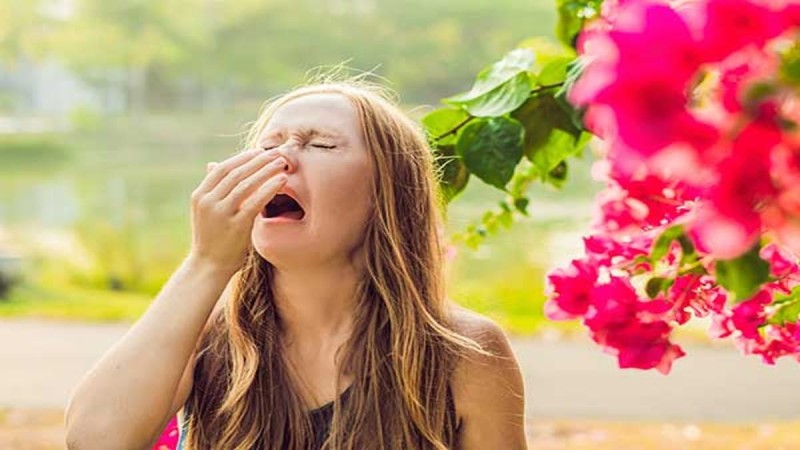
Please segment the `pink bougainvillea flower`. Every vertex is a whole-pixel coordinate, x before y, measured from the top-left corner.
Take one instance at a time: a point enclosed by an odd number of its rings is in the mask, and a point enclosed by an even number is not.
[[[699,249],[719,259],[730,259],[739,256],[751,248],[760,235],[760,221],[753,216],[743,215],[732,217],[716,211],[713,206],[705,205],[698,208],[694,219],[689,226],[688,232],[692,240]]]
[[[677,178],[667,176],[668,171],[662,171],[664,175],[654,173],[644,166],[640,166],[637,170],[630,171],[615,162],[620,156],[618,152],[605,158],[593,166],[593,178],[606,182],[607,187],[596,196],[593,206],[591,227],[601,232],[612,233],[626,232],[630,234],[643,229],[649,229],[674,221],[689,211],[692,202],[702,194],[702,189],[688,184]]]
[[[638,298],[636,291],[629,281],[619,277],[611,277],[609,282],[597,285],[592,288],[590,296],[590,306],[585,314],[584,323],[587,327],[596,332],[603,329],[625,325],[634,319],[637,312],[636,305]]]
[[[761,47],[769,40],[781,34],[786,28],[786,24],[774,10],[757,1],[747,0],[707,0],[706,5],[705,25],[702,31],[701,50],[705,61],[718,61],[724,59],[732,53],[750,45]]]
[[[721,259],[729,259],[740,255],[751,247],[761,233],[761,220],[759,208],[773,199],[777,192],[771,181],[769,151],[780,142],[780,133],[774,125],[757,122],[752,122],[742,131],[733,143],[731,152],[728,158],[719,164],[720,179],[709,191],[707,204],[700,213],[697,220],[693,225],[694,236],[715,256]]]
[[[771,272],[775,277],[780,278],[790,277],[796,274],[800,273],[800,264],[798,264],[798,258],[785,249],[774,243],[770,243],[762,248],[759,253],[762,258],[770,264]]]
[[[796,27],[800,27],[800,4],[795,1],[791,0],[787,0],[784,8],[780,11],[779,18],[783,20],[783,27],[789,28]]]
[[[777,359],[786,356],[794,356],[800,360],[800,326],[796,323],[787,323],[781,326],[767,326],[765,333],[765,339],[763,343],[759,343],[754,341],[748,341],[749,346],[746,353],[760,355],[764,363],[774,365]]]
[[[672,306],[673,319],[679,324],[685,324],[693,317],[705,317],[714,312],[721,313],[725,305],[726,297],[721,290],[713,285],[707,276],[692,274],[677,277],[667,293],[666,299]]]
[[[622,327],[613,329],[603,334],[601,341],[604,346],[615,351],[620,368],[655,369],[664,374],[669,374],[674,360],[686,355],[682,348],[670,342],[669,338],[672,328],[664,321],[650,322],[637,322],[633,321]]]
[[[616,10],[614,27],[611,31],[593,30],[583,39],[582,51],[588,62],[584,72],[570,93],[570,100],[579,105],[590,103],[588,114],[595,127],[605,132],[613,129],[624,143],[642,152],[654,152],[663,148],[676,140],[676,135],[691,141],[708,140],[714,131],[691,116],[686,109],[687,97],[687,84],[695,74],[701,61],[696,53],[696,46],[687,25],[676,11],[664,3],[643,1],[622,3]],[[595,107],[605,105],[608,110],[594,111]]]
[[[620,366],[669,371],[674,360],[685,354],[670,338],[673,327],[685,324],[694,317],[712,317],[710,334],[717,338],[731,337],[744,353],[760,355],[768,364],[787,354],[800,358],[800,327],[796,322],[775,324],[770,316],[783,308],[771,304],[773,296],[790,294],[800,282],[800,137],[800,98],[781,64],[794,36],[787,31],[800,26],[800,2],[793,0],[700,0],[696,2],[637,0],[608,0],[602,6],[602,18],[591,23],[578,39],[578,49],[585,68],[568,95],[571,102],[586,109],[585,126],[602,139],[602,163],[593,166],[593,174],[608,186],[596,199],[592,235],[584,239],[585,257],[549,275],[550,299],[546,304],[548,317],[562,319],[582,318],[592,338],[605,352],[616,356]],[[713,279],[715,260],[735,258],[751,248],[764,236],[775,242],[761,248],[761,257],[770,264],[771,277],[751,299],[729,306],[727,292]],[[682,242],[673,241],[660,261],[652,261],[653,243],[666,228],[682,224],[693,247],[692,258],[683,258]],[[649,284],[653,276],[670,284]]]
[[[586,313],[590,299],[590,292],[598,277],[598,272],[596,266],[581,260],[573,260],[567,268],[554,270],[548,276],[548,300],[545,305],[545,312],[548,317],[555,320],[571,319],[579,317]]]
[[[718,101],[729,113],[738,113],[743,112],[743,102],[750,87],[755,83],[762,83],[773,75],[779,66],[779,60],[775,54],[758,47],[751,46],[740,50],[719,64],[717,68],[719,75],[719,84]]]
[[[666,71],[675,86],[683,86],[692,79],[699,66],[703,62],[697,48],[697,43],[683,17],[672,7],[666,3],[654,1],[633,1],[622,4],[617,11],[617,16],[609,35],[619,52],[616,68],[619,77],[627,81],[641,77],[648,78],[663,75]]]
[[[768,315],[765,310],[765,306],[770,304],[772,300],[770,292],[766,289],[762,289],[751,298],[722,313],[714,316],[711,331],[712,337],[722,338],[727,337],[735,333],[743,338],[761,343],[763,339],[759,331],[760,327],[763,325]]]
[[[639,256],[647,255],[652,245],[653,238],[648,234],[640,234],[632,236],[624,236],[617,239],[612,236],[603,234],[596,234],[584,238],[584,246],[587,259],[596,265],[600,266],[611,267],[614,261],[631,261],[635,259]]]
[[[617,356],[620,368],[657,369],[668,374],[673,360],[684,355],[683,351],[668,340],[672,329],[666,321],[660,319],[672,308],[669,304],[659,300],[641,301],[632,285],[625,279],[612,276],[609,282],[598,285],[591,291],[591,304],[584,318],[584,323],[591,331],[592,338],[608,353]]]

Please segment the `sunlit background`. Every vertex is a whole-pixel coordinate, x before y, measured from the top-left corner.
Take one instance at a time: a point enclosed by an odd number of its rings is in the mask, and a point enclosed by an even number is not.
[[[206,162],[223,160],[237,151],[248,122],[255,119],[264,101],[342,63],[354,73],[368,72],[397,93],[404,110],[416,118],[438,105],[441,98],[469,89],[476,73],[528,38],[549,39],[556,23],[555,4],[549,0],[1,0],[0,5],[0,317],[0,444],[0,448],[62,448],[61,426],[63,402],[71,384],[140,315],[189,250],[189,195],[205,175]],[[788,424],[761,422],[792,418],[791,407],[772,415],[748,416],[748,402],[714,409],[714,398],[689,399],[662,414],[625,406],[607,400],[615,395],[652,395],[652,411],[660,408],[655,390],[678,397],[686,384],[699,395],[720,376],[707,361],[682,373],[680,361],[668,384],[661,375],[624,373],[615,369],[613,360],[591,347],[577,325],[547,322],[542,311],[545,272],[579,255],[590,217],[592,196],[603,186],[590,179],[591,152],[586,159],[573,162],[566,187],[560,192],[536,185],[531,192],[530,218],[521,220],[511,229],[490,237],[476,250],[459,247],[451,269],[450,294],[453,299],[498,321],[512,336],[528,385],[529,433],[534,448],[738,448],[797,448]],[[449,232],[458,233],[501,200],[500,193],[473,178],[465,192],[449,206]],[[742,363],[756,379],[770,373],[727,348],[720,350],[735,371]],[[776,385],[785,387],[797,372],[785,366]],[[749,425],[708,425],[705,421],[738,421]],[[694,345],[707,346],[700,333],[688,338]],[[37,369],[35,377],[24,371],[26,363]]]
[[[555,12],[549,1],[481,0],[456,1],[289,0],[66,1],[5,1],[0,9],[0,226],[4,264],[25,266],[24,282],[0,307],[0,315],[37,315],[93,319],[132,319],[138,316],[187,251],[189,241],[188,196],[204,176],[205,162],[222,160],[237,150],[247,123],[255,119],[263,101],[341,63],[357,72],[368,71],[398,94],[405,110],[416,117],[436,106],[442,98],[469,89],[476,73],[528,37],[553,35]],[[539,326],[542,272],[565,229],[586,218],[593,188],[585,170],[577,170],[568,191],[554,196],[541,187],[542,200],[531,207],[535,221],[489,241],[478,252],[462,252],[457,263],[453,296],[497,319],[515,333],[531,333]],[[451,231],[458,232],[501,199],[500,193],[473,179],[469,190],[450,207]]]

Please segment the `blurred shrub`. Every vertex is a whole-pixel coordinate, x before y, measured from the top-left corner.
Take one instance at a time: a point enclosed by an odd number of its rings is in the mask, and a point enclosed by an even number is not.
[[[23,279],[23,262],[20,256],[19,256],[14,253],[7,253],[0,246],[0,301],[7,299],[12,289],[19,284]]]
[[[120,225],[115,225],[105,220],[95,218],[79,222],[75,227],[76,236],[91,261],[89,265],[81,267],[73,266],[68,275],[69,281],[76,285],[84,287],[151,294],[156,294],[179,264],[186,247],[182,245],[182,240],[173,236],[169,236],[170,230],[156,229],[139,225],[130,220]]]
[[[98,130],[101,124],[102,115],[90,107],[82,105],[74,108],[69,112],[68,119],[73,130],[79,132],[90,132]]]
[[[0,92],[0,113],[10,113],[14,111],[16,107],[16,98],[9,92]]]
[[[60,167],[71,159],[71,147],[64,142],[63,136],[56,134],[23,134],[0,134],[0,172],[22,170],[33,170],[40,171]]]
[[[0,270],[0,301],[7,299],[12,288],[19,282],[18,278],[4,272]]]

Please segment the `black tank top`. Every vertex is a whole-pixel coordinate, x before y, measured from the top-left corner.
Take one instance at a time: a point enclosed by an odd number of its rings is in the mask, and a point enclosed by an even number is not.
[[[312,427],[315,441],[313,446],[309,450],[319,450],[324,442],[328,435],[333,415],[333,401],[308,412]],[[449,385],[446,394],[446,399],[450,422],[448,425],[452,431],[454,436],[457,432],[458,422],[452,393]],[[180,439],[176,450],[183,450],[185,445],[185,438],[187,423],[183,422],[180,427]],[[346,402],[351,388],[349,386],[341,395],[339,399],[342,403]]]
[[[319,450],[328,435],[333,415],[334,402],[332,401],[320,407],[312,410],[308,412],[315,438],[315,443],[312,448],[315,450]],[[455,435],[457,431],[458,421],[451,389],[448,384],[446,395],[446,399],[450,422],[448,425]],[[348,387],[340,396],[340,402],[345,403],[349,394],[351,387]]]

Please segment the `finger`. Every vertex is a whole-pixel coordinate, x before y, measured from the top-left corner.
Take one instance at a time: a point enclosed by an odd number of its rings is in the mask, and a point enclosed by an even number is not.
[[[255,157],[244,164],[231,170],[209,194],[209,196],[212,200],[219,201],[226,199],[237,186],[252,175],[271,165],[270,169],[285,167],[285,160],[276,152],[262,152],[262,154]]]
[[[242,215],[251,221],[260,213],[266,204],[274,198],[277,193],[285,184],[288,179],[287,174],[281,173],[271,178],[258,189],[244,202],[239,210],[238,214]]]
[[[217,164],[216,162],[209,162],[207,165],[207,173],[211,172]]]
[[[245,199],[257,188],[265,183],[270,179],[278,175],[284,170],[286,163],[283,158],[277,158],[269,163],[265,166],[257,169],[245,179],[238,183],[224,199],[223,202],[226,203],[225,209],[229,211],[236,211]]]
[[[262,150],[252,149],[236,154],[223,162],[216,165],[207,175],[195,191],[199,194],[204,194],[209,192],[232,170],[264,152]]]

